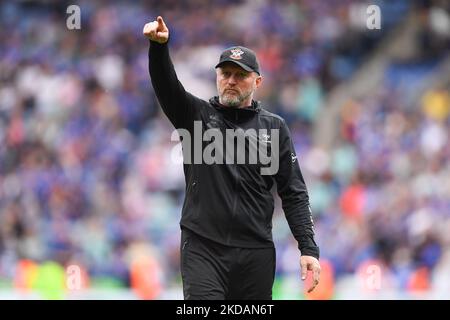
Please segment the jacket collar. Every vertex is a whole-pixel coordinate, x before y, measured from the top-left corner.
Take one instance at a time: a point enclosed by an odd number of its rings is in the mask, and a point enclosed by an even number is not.
[[[247,107],[240,108],[230,107],[222,105],[219,101],[219,97],[217,96],[213,96],[209,101],[214,107],[217,110],[224,113],[230,113],[242,115],[247,115],[259,113],[261,109],[261,105],[259,101],[253,100],[251,105]]]

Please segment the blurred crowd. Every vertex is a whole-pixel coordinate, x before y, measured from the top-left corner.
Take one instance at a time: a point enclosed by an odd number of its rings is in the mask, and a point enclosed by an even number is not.
[[[68,30],[66,25],[68,1],[36,1],[0,2],[0,277],[22,288],[31,285],[19,280],[32,262],[35,266],[51,261],[63,267],[79,265],[91,285],[108,283],[118,287],[133,287],[141,298],[161,298],[169,288],[179,288],[179,222],[185,187],[182,166],[173,151],[177,143],[171,141],[172,127],[159,108],[147,71],[148,41],[141,35],[144,24],[162,14],[170,30],[171,55],[179,77],[187,90],[206,100],[216,94],[214,66],[222,49],[234,44],[242,44],[257,51],[265,80],[257,95],[265,108],[284,117],[291,129],[309,190],[316,224],[317,241],[320,246],[330,289],[368,263],[379,266],[392,281],[388,284],[400,290],[431,288],[450,268],[450,192],[449,149],[450,108],[449,83],[440,83],[412,99],[415,90],[403,90],[401,79],[427,80],[424,69],[430,72],[448,56],[449,27],[448,8],[443,1],[376,1],[383,13],[382,30],[367,30],[364,16],[367,5],[355,0],[276,0],[246,1],[234,0],[190,1],[77,1],[81,11],[81,29]],[[337,143],[330,151],[313,144],[312,133],[329,92],[352,76],[389,32],[393,30],[412,9],[421,12],[420,54],[406,66],[393,64],[387,71],[385,80],[376,92],[359,99],[352,99],[342,106]],[[280,297],[298,283],[298,252],[277,200],[274,222],[274,238],[278,251],[275,297]]]

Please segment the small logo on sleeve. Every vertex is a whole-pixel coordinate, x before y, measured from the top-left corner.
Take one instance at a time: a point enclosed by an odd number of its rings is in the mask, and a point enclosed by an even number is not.
[[[291,153],[291,157],[292,163],[296,163],[295,162],[297,158],[297,156],[293,153]]]

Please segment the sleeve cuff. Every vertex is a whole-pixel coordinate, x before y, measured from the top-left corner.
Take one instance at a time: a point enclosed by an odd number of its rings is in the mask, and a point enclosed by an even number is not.
[[[319,247],[302,247],[304,248],[299,247],[299,249],[301,253],[302,256],[312,256],[319,260],[320,257],[320,251]]]

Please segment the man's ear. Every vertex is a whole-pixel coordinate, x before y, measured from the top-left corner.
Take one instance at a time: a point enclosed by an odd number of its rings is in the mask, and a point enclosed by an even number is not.
[[[256,88],[259,88],[262,83],[263,79],[262,76],[257,76],[255,84],[256,84]]]

